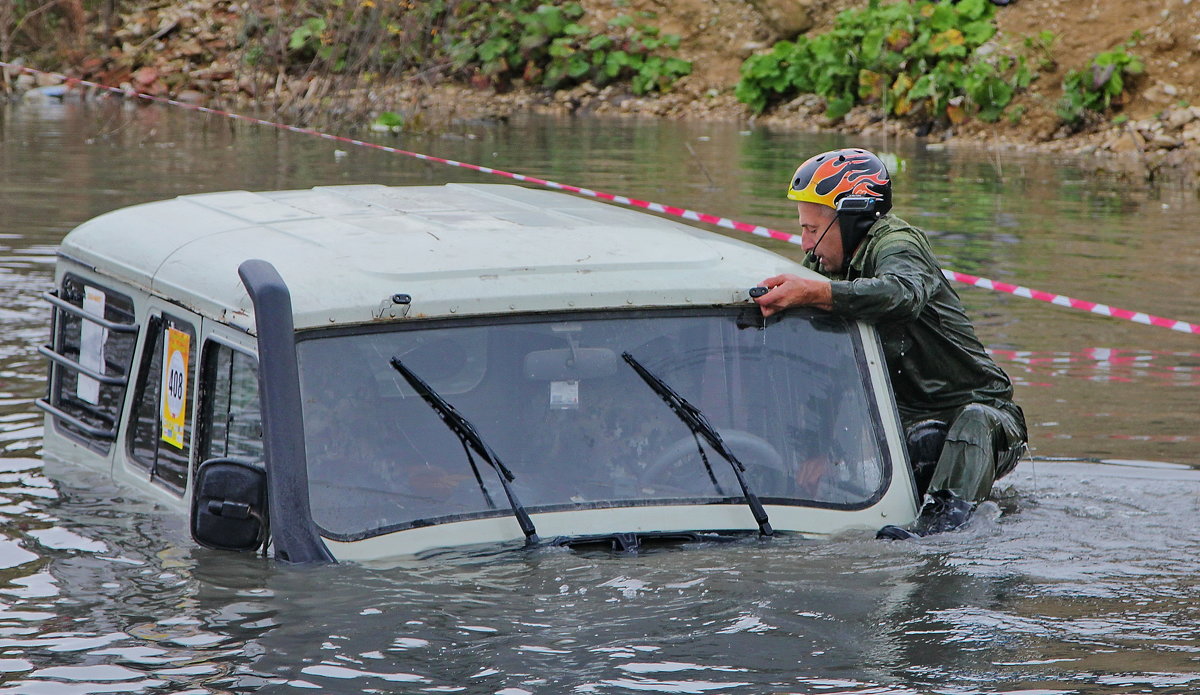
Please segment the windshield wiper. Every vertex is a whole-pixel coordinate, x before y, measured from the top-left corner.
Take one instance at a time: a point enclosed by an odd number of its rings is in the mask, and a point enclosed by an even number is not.
[[[705,439],[710,447],[730,463],[762,536],[773,536],[773,531],[766,512],[759,499],[749,488],[744,475],[745,467],[727,447],[717,431],[708,421],[702,412],[647,369],[628,352],[623,352],[622,357],[654,391],[658,394],[693,433]]]
[[[510,485],[515,477],[485,442],[471,423],[431,387],[403,364],[399,357],[392,357],[390,363],[405,379],[410,385],[437,413],[442,420],[460,440],[488,504],[494,507],[471,454],[472,449],[496,471],[516,519],[529,544],[537,544],[539,540],[534,524]]]

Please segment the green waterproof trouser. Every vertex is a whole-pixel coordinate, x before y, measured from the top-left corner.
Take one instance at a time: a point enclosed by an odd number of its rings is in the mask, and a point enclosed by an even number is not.
[[[975,403],[963,407],[947,419],[950,424],[944,447],[940,455],[927,491],[948,490],[960,498],[975,503],[987,498],[994,482],[1010,472],[1016,465],[1025,448],[1027,437],[1025,423],[1013,413],[987,405]]]

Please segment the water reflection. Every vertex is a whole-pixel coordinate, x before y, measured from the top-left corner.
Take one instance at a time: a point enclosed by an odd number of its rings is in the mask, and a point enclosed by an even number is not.
[[[850,693],[1070,693],[1180,692],[1195,688],[1200,619],[1194,557],[1199,473],[1184,468],[1026,462],[1005,483],[1008,491],[965,532],[917,544],[881,544],[865,532],[823,542],[784,539],[620,556],[554,550],[451,553],[384,566],[344,566],[302,572],[193,547],[180,520],[79,468],[41,464],[41,419],[31,401],[44,393],[44,367],[34,350],[48,335],[48,312],[36,296],[50,285],[54,249],[64,233],[83,220],[120,206],[206,190],[295,188],[340,183],[496,182],[485,176],[357,149],[338,154],[330,143],[189,114],[114,104],[49,104],[0,108],[0,483],[0,693],[381,691],[499,693],[753,692]],[[1193,191],[1140,189],[1084,173],[1083,167],[1009,153],[938,149],[895,141],[864,143],[907,160],[897,185],[897,208],[936,236],[935,246],[950,268],[1175,318],[1200,320],[1192,224],[1200,209]],[[1015,379],[1039,456],[1200,462],[1195,443],[1196,339],[964,287],[982,338]],[[843,138],[742,129],[730,124],[528,120],[501,126],[453,125],[398,141],[402,147],[792,229],[781,181],[810,152],[847,144]],[[794,256],[795,246],[751,239]]]

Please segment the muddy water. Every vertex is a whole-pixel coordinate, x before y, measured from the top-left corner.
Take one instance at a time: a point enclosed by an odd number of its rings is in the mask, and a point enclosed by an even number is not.
[[[1013,378],[1029,418],[1036,460],[1021,465],[966,532],[916,544],[883,544],[863,533],[821,543],[785,540],[661,551],[630,557],[560,551],[456,553],[384,566],[345,566],[299,571],[193,548],[179,520],[93,474],[70,466],[46,470],[40,458],[41,420],[31,402],[43,392],[44,366],[34,350],[46,338],[48,313],[36,295],[50,286],[54,247],[72,227],[96,214],[130,204],[198,191],[295,188],[342,183],[495,182],[481,175],[201,116],[151,108],[47,103],[0,109],[0,693],[223,692],[710,693],[1073,693],[1188,692],[1200,689],[1200,591],[1195,554],[1200,524],[1200,339],[970,288],[960,289],[984,341]],[[1200,247],[1195,242],[1200,203],[1194,191],[1133,185],[1087,173],[1087,163],[993,151],[939,150],[914,142],[866,142],[906,161],[897,178],[897,210],[930,231],[947,268],[1193,322],[1200,321]],[[711,124],[524,121],[450,126],[400,143],[402,147],[791,229],[793,223],[779,191],[798,159],[845,141]]]

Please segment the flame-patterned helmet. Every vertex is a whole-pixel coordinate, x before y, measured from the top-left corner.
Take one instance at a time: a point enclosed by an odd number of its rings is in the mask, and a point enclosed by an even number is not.
[[[823,153],[812,157],[799,166],[791,180],[787,194],[790,200],[816,203],[836,209],[837,201],[846,196],[866,196],[880,198],[879,213],[886,213],[891,207],[891,185],[890,176],[884,163],[873,153],[860,149],[841,149]]]

